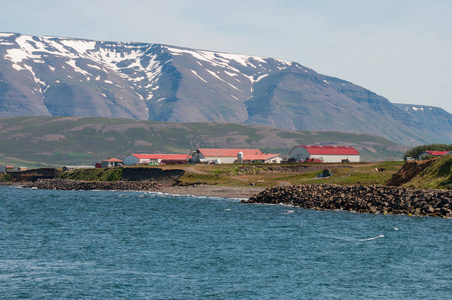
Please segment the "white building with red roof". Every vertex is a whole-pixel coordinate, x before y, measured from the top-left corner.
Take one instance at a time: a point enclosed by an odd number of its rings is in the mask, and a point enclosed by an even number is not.
[[[225,149],[203,148],[199,148],[193,155],[193,163],[213,163],[217,162],[221,163],[230,164],[236,162],[238,158],[239,153],[242,153],[243,157],[247,155],[257,155],[264,154],[258,149]]]
[[[124,165],[139,165],[160,164],[184,164],[192,157],[187,154],[132,154],[124,158]]]
[[[295,147],[291,150],[289,154],[289,158],[298,162],[301,161],[306,161],[306,159],[317,159],[322,161],[326,163],[332,163],[341,162],[347,160],[350,162],[360,162],[360,155],[358,151],[354,148],[349,146],[335,146],[327,145],[329,146],[315,145],[300,145]]]
[[[193,163],[215,163],[230,164],[239,162],[242,163],[280,163],[288,158],[279,154],[266,154],[258,149],[225,149],[203,148],[198,148],[193,155]]]
[[[419,155],[419,159],[421,159],[421,160],[427,157],[436,157],[445,155],[450,154],[452,154],[452,151],[425,151]]]
[[[102,168],[111,167],[116,167],[121,166],[123,165],[123,161],[116,158],[109,158],[105,160],[102,160],[101,165]]]

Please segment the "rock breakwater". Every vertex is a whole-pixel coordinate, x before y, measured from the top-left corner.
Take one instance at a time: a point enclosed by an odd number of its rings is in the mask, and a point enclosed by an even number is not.
[[[75,180],[53,179],[42,179],[32,183],[27,184],[26,187],[33,188],[55,190],[128,190],[151,191],[156,191],[161,189],[161,184],[151,181],[83,181]]]
[[[384,214],[399,214],[433,216],[444,217],[452,217],[452,191],[440,190],[427,190],[415,189],[387,186],[345,186],[322,184],[317,185],[299,185],[293,186],[275,187],[267,189],[242,202],[249,203],[283,204],[297,206],[304,208],[320,210],[342,210],[353,211],[361,213]]]

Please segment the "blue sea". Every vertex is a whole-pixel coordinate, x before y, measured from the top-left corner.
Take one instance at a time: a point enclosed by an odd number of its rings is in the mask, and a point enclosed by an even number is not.
[[[340,211],[316,211],[279,205],[242,204],[238,200],[165,195],[156,193],[113,191],[49,191],[0,186],[0,297],[7,299],[29,298],[34,299],[313,299],[452,299],[452,220],[443,218],[358,214]]]

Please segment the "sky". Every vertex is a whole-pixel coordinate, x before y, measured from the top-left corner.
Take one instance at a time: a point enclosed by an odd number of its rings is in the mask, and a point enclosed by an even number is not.
[[[0,0],[0,32],[12,32],[31,35],[81,38],[108,41],[141,42],[163,44],[200,49],[277,58],[297,62],[320,73],[352,82],[385,97],[394,103],[439,106],[452,114],[452,0],[446,0],[240,0],[76,0]]]

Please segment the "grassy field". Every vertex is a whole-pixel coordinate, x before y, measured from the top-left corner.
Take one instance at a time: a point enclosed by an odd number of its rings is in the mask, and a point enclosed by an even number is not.
[[[403,186],[429,189],[452,189],[452,155],[447,155],[437,159],[433,164],[428,167],[409,182]]]
[[[188,185],[199,184],[244,187],[248,186],[267,187],[271,187],[279,185],[298,184],[305,184],[326,183],[344,185],[379,185],[383,184],[392,177],[392,175],[402,167],[403,162],[377,162],[375,163],[326,164],[285,164],[281,165],[259,164],[254,165],[248,164],[200,165],[172,165],[149,167],[147,168],[176,169],[183,169],[186,173],[179,178],[178,185]],[[78,170],[62,173],[61,178],[67,179],[86,180],[105,180],[107,181],[120,179],[121,168],[105,168],[103,169],[92,169]],[[334,175],[324,178],[316,177],[327,169]],[[376,172],[374,168],[385,168],[384,172]]]
[[[273,166],[269,165],[197,165],[193,167],[195,172],[188,167],[186,174],[179,179],[184,184],[202,183],[205,184],[215,184],[229,186],[247,186],[252,185],[266,187],[270,187],[278,185],[293,184],[330,183],[344,185],[352,185],[356,184],[369,185],[376,185],[383,184],[393,176],[402,166],[403,162],[381,162],[376,163],[338,164],[306,164],[306,170],[295,171],[281,170],[268,170]],[[325,178],[317,177],[324,169],[328,169],[333,175]],[[375,172],[375,168],[385,168],[386,170],[382,172]],[[290,169],[295,165],[280,165]]]

